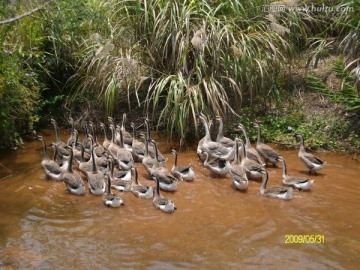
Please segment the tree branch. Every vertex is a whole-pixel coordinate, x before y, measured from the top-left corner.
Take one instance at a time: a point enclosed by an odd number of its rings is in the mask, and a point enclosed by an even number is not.
[[[50,0],[46,2],[42,5],[43,6],[38,7],[23,14],[6,20],[0,21],[0,25],[1,25],[14,22],[15,21],[19,20],[36,12],[46,7],[49,3],[53,1],[54,0]]]

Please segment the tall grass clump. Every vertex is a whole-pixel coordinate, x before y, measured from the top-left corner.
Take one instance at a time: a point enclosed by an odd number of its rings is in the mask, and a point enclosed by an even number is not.
[[[148,1],[130,0],[118,0],[114,2],[113,11],[109,20],[111,35],[103,36],[103,43],[89,43],[83,48],[87,53],[73,79],[77,82],[77,95],[82,95],[92,89],[97,94],[108,114],[111,114],[120,100],[143,91],[142,100],[138,100],[139,104],[144,104],[145,114],[156,113],[158,126],[165,126],[171,140],[175,133],[182,142],[195,125],[197,111],[225,115],[229,113],[238,114],[245,103],[251,106],[258,104],[266,105],[279,96],[276,81],[282,67],[292,53],[292,46],[287,40],[288,30],[261,9],[265,1],[252,1],[244,4],[239,1],[175,1],[153,0]],[[268,27],[272,21],[274,28]],[[109,50],[102,51],[108,46]]]

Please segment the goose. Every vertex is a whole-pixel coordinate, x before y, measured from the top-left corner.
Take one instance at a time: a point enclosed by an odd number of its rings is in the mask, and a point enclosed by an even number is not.
[[[126,171],[130,170],[134,163],[134,160],[132,154],[124,147],[123,140],[122,131],[123,130],[119,129],[120,137],[120,148],[118,148],[116,155],[117,156],[113,156],[117,162],[119,166],[122,170],[126,170]]]
[[[222,118],[220,116],[216,116],[215,119],[215,121],[218,121],[219,123],[218,133],[216,138],[216,142],[218,142],[222,144],[225,148],[229,149],[229,151],[233,151],[234,155],[235,154],[234,147],[235,143],[234,140],[233,140],[229,138],[224,136],[223,131],[223,127],[224,127]]]
[[[102,146],[106,149],[108,149],[110,142],[110,141],[107,137],[106,129],[105,124],[101,122],[100,125],[101,128],[103,132],[104,138]]]
[[[78,143],[78,131],[75,129],[73,133],[73,142],[71,146],[72,148],[73,153],[73,157],[78,165],[79,165],[80,162],[84,160],[88,160],[90,159],[90,155],[87,153],[83,153],[85,152],[81,149],[81,145],[80,147],[80,151],[77,147]]]
[[[204,151],[201,153],[205,155],[205,160],[203,166],[208,169],[217,176],[224,176],[230,172],[230,170],[231,166],[229,161],[218,158],[214,158],[211,160],[209,160],[209,153]]]
[[[133,183],[132,181],[131,188],[131,192],[136,196],[140,198],[149,199],[153,198],[154,194],[153,187],[145,185],[141,185],[138,180],[138,172],[136,168],[134,167],[130,170],[133,172],[134,176]]]
[[[279,159],[280,154],[271,147],[263,143],[261,139],[261,130],[259,124],[255,123],[253,123],[253,127],[258,130],[257,131],[258,135],[257,136],[257,140],[256,149],[259,153],[263,159],[266,164],[270,163],[271,164],[275,167],[277,162],[279,162],[278,157]]]
[[[239,123],[238,128],[242,131],[245,138],[245,150],[248,158],[255,161],[256,162],[263,166],[266,166],[265,162],[259,154],[257,150],[252,146],[248,136],[244,125],[240,124]]]
[[[107,183],[106,190],[103,196],[103,202],[106,206],[115,208],[119,207],[124,204],[123,200],[118,196],[114,195],[116,194],[111,193],[111,183],[110,178],[106,173],[105,176],[104,176]]]
[[[54,127],[55,133],[56,138],[55,143],[51,143],[57,148],[57,151],[60,157],[64,159],[69,159],[69,152],[65,147],[67,144],[61,141],[60,137],[57,123],[55,119],[53,118],[51,118],[51,122]]]
[[[123,144],[126,149],[131,152],[132,150],[132,145],[133,139],[131,135],[127,130],[126,132],[125,126],[125,122],[126,124],[127,117],[126,113],[123,113],[122,121],[120,130],[121,128],[123,139]]]
[[[97,139],[97,133],[94,125],[93,122],[89,121],[89,127],[91,128],[93,141],[97,147],[96,148],[96,155],[99,157],[101,157],[103,154],[105,150],[103,146],[100,144],[99,143]]]
[[[200,161],[203,162],[206,158],[205,154],[202,154],[202,152],[201,148],[206,137],[210,135],[210,129],[213,124],[213,121],[211,120],[207,122],[204,124],[205,136],[201,139],[199,140],[197,148],[197,154]],[[206,120],[206,116],[201,112],[196,115],[200,120],[200,115]],[[208,134],[207,132],[208,130]]]
[[[268,180],[268,172],[264,169],[262,169],[261,172],[263,174],[263,178],[260,190],[261,195],[268,197],[281,199],[284,200],[290,200],[292,197],[292,189],[291,187],[287,188],[283,187],[276,187],[266,188],[266,187]]]
[[[111,135],[111,140],[107,150],[108,150],[109,154],[113,155],[111,156],[116,156],[116,155],[118,151],[121,147],[117,144],[116,145],[115,134],[115,129],[114,125],[110,124],[109,127],[110,127]]]
[[[99,146],[94,143],[94,141],[93,136],[89,134],[88,137],[89,142],[90,140],[90,144],[92,147],[92,149],[95,149],[95,161],[98,168],[101,172],[103,172],[107,169],[108,165],[108,161],[107,159],[108,153],[105,153],[105,151],[102,155],[98,156],[98,154],[102,151],[96,151],[97,148],[100,147],[102,148],[102,146]]]
[[[84,195],[85,193],[85,187],[84,182],[82,178],[77,172],[72,170],[73,152],[72,148],[69,149],[70,154],[69,165],[63,176],[63,180],[65,184],[67,189],[71,194],[78,195]],[[75,142],[73,142],[74,146]]]
[[[154,140],[150,140],[153,145],[155,149],[155,154],[156,154],[154,166],[150,169],[150,174],[153,178],[154,175],[160,182],[160,187],[162,190],[169,191],[176,191],[177,187],[177,180],[169,170],[161,165],[159,161],[156,142]]]
[[[210,133],[208,125],[204,116],[200,114],[198,114],[198,116],[203,125],[205,129],[206,134],[203,141],[199,145],[198,143],[198,148],[197,152],[200,157],[202,156],[203,152],[207,152],[211,158],[219,158],[225,160],[232,160],[234,156],[233,150],[231,150],[231,151],[222,145],[221,143],[212,141],[210,135]]]
[[[77,164],[80,171],[86,176],[92,169],[92,160],[91,155],[89,160],[86,160],[84,155],[88,153],[85,153],[85,149],[83,145],[81,144],[80,143],[81,151],[81,159],[77,161]]]
[[[170,151],[172,152],[170,153],[174,155],[174,161],[173,165],[171,169],[171,172],[177,179],[182,180],[189,181],[193,181],[195,177],[195,174],[193,168],[189,166],[178,166],[177,163],[177,157],[178,159],[177,151],[173,149]]]
[[[75,123],[72,117],[70,115],[69,117],[69,121],[71,125],[71,132],[70,136],[71,135],[67,141],[67,145],[70,146],[72,146],[74,141],[75,141],[74,133],[75,129]]]
[[[282,156],[278,159],[282,162],[282,182],[284,185],[291,186],[294,188],[305,191],[310,190],[313,184],[314,180],[305,177],[297,176],[288,176],[287,173],[287,169],[285,160]]]
[[[247,190],[248,186],[248,180],[245,167],[242,165],[239,159],[239,139],[235,139],[235,158],[231,165],[230,173],[232,181],[233,187],[236,189],[244,191]]]
[[[244,167],[246,171],[247,177],[250,180],[260,180],[262,179],[262,175],[261,171],[264,167],[257,162],[247,157],[247,152],[245,151],[245,147],[242,140],[239,140],[240,148],[241,150],[240,155],[241,159],[241,163]]]
[[[92,148],[91,143],[88,139],[90,134],[89,133],[88,126],[88,122],[85,121],[83,126],[85,135],[83,141],[82,146],[83,144],[84,150],[84,151],[90,155],[91,155],[91,150]]]
[[[96,145],[95,147],[91,147],[93,148],[91,152],[91,159],[92,167],[91,171],[87,172],[87,176],[89,188],[91,193],[94,195],[101,195],[105,192],[105,188],[104,175],[100,170],[98,170],[95,159],[95,157]]]
[[[149,144],[147,139],[145,139],[145,151],[144,156],[142,160],[142,164],[150,176],[151,174],[151,169],[155,166],[156,162],[155,158],[153,158],[149,155],[148,148],[149,148],[148,145]]]
[[[46,145],[45,141],[43,137],[37,134],[36,138],[41,141],[42,145],[42,152],[43,156],[42,158],[41,165],[43,168],[47,179],[62,180],[63,180],[63,171],[57,162],[48,158],[46,150]]]
[[[149,142],[152,140],[150,131],[149,122],[149,121],[146,117],[145,121],[146,133],[146,138],[148,141]],[[148,149],[149,155],[153,158],[155,158],[156,154],[155,153],[155,149],[152,145],[148,145]],[[158,148],[157,153],[158,157],[158,161],[161,163],[165,163],[166,161],[166,160]]]
[[[127,180],[121,179],[123,178],[114,177],[114,164],[113,160],[109,159],[110,176],[109,177],[111,181],[111,187],[119,191],[123,191],[126,192],[130,191],[131,187],[131,182]],[[129,170],[130,174],[130,178],[131,177],[131,173]],[[131,181],[131,178],[130,179]]]
[[[135,125],[132,121],[131,124],[130,124],[133,130],[132,145],[132,150],[133,148],[132,154],[134,158],[134,161],[138,162],[142,162],[143,156],[144,158],[145,148],[145,144],[142,142],[141,142],[136,139],[136,132]]]
[[[156,208],[164,212],[170,213],[177,209],[173,201],[169,199],[163,197],[160,192],[160,181],[158,177],[154,175],[153,179],[154,179],[156,183],[156,187],[155,192],[153,199],[153,203]]]
[[[300,160],[309,170],[309,174],[313,174],[311,173],[317,174],[317,171],[321,170],[324,166],[327,163],[322,160],[311,153],[306,152],[304,145],[304,140],[302,135],[300,134],[296,134],[293,136],[297,139],[300,139],[300,147],[299,151],[298,156]]]

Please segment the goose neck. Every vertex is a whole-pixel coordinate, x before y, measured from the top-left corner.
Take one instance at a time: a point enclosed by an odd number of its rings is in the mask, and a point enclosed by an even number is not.
[[[262,171],[263,178],[261,186],[261,188],[265,190],[267,185],[268,179],[268,172],[265,170]]]

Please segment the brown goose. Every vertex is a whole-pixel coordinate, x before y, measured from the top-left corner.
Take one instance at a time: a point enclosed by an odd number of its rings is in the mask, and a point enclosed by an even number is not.
[[[159,181],[160,183],[160,187],[162,190],[171,191],[176,191],[177,187],[177,180],[169,170],[161,165],[159,161],[156,142],[154,140],[150,140],[153,145],[155,149],[155,154],[156,154],[154,166],[150,169],[150,173],[152,177],[156,177]]]
[[[146,170],[149,174],[150,176],[151,174],[151,169],[155,166],[156,162],[155,158],[153,158],[149,155],[148,148],[149,144],[147,139],[145,139],[145,152],[144,156],[142,160],[142,164]]]
[[[123,140],[122,131],[123,130],[119,129],[118,130],[120,134],[120,142],[119,140],[120,146],[119,144],[120,148],[117,151],[116,156],[113,156],[121,169],[127,171],[129,171],[133,165],[134,164],[134,160],[132,155],[131,152],[124,147]]]
[[[46,150],[46,145],[45,141],[43,137],[39,135],[37,135],[36,138],[41,141],[42,145],[42,150],[43,158],[42,156],[41,166],[43,167],[46,177],[51,179],[58,180],[63,180],[63,171],[57,162],[48,158]]]
[[[283,169],[282,176],[282,182],[284,185],[291,186],[294,188],[301,190],[310,190],[310,189],[313,184],[314,180],[312,180],[306,177],[296,176],[291,176],[287,175],[287,168],[285,160],[282,156],[278,159],[282,162],[282,171]]]
[[[56,138],[55,143],[51,143],[57,148],[57,151],[60,157],[64,159],[69,159],[69,151],[65,148],[67,144],[61,141],[60,137],[57,123],[55,119],[53,118],[51,118],[51,122],[54,127],[55,133]]]
[[[154,194],[153,187],[145,185],[140,184],[138,180],[138,172],[136,168],[134,167],[130,170],[133,172],[134,176],[133,183],[132,181],[131,188],[131,192],[136,196],[140,198],[148,199],[153,198]]]
[[[261,172],[263,175],[263,180],[261,185],[260,190],[261,195],[268,197],[281,199],[284,200],[290,200],[292,197],[292,189],[291,187],[287,188],[281,187],[276,187],[267,188],[268,176],[268,172],[264,169],[262,169]]]
[[[223,127],[224,127],[222,118],[220,116],[216,116],[215,119],[215,120],[219,122],[218,135],[217,133],[216,142],[217,142],[221,143],[223,146],[229,149],[229,151],[231,151],[236,152],[234,151],[234,147],[235,143],[234,140],[233,140],[229,138],[224,136],[223,131]]]
[[[71,194],[78,195],[84,195],[85,193],[85,186],[84,182],[82,178],[77,172],[72,170],[73,152],[72,148],[69,149],[70,153],[69,165],[66,171],[64,172],[63,179],[67,189]],[[73,142],[74,146],[75,142]]]
[[[145,152],[145,145],[144,143],[137,140],[136,137],[136,130],[135,125],[132,121],[131,124],[130,124],[133,130],[132,145],[132,149],[133,149],[132,153],[135,162],[142,162]]]
[[[230,172],[230,170],[231,166],[229,161],[218,158],[212,158],[210,161],[208,152],[203,151],[202,154],[206,155],[205,156],[205,160],[203,166],[208,169],[217,176],[224,176]]]
[[[172,149],[170,153],[174,155],[174,161],[173,165],[171,169],[171,172],[177,179],[187,181],[193,181],[195,177],[195,174],[193,168],[187,165],[182,166],[178,166],[177,164],[177,160],[178,156],[176,150]]]
[[[104,176],[105,178],[106,183],[107,181],[106,190],[103,196],[103,202],[106,206],[115,208],[119,207],[124,204],[123,200],[118,196],[112,193],[110,188],[111,184],[110,178],[107,174]]]
[[[145,119],[146,134],[146,138],[148,141],[149,142],[152,140],[150,130],[149,124],[149,120],[147,119]],[[155,158],[156,154],[155,153],[155,149],[153,145],[149,144],[148,146],[148,150],[149,154],[152,158]],[[158,161],[161,163],[165,163],[166,161],[164,157],[158,149],[157,152],[158,157]]]
[[[100,126],[103,131],[104,138],[102,146],[106,149],[109,147],[110,141],[107,137],[106,128],[104,123],[100,123]]]
[[[247,134],[245,127],[241,124],[239,124],[238,127],[243,133],[245,138],[245,150],[248,158],[255,161],[256,162],[263,166],[266,166],[265,162],[259,154],[257,150],[252,146]]]
[[[68,146],[72,146],[74,141],[75,141],[74,134],[75,128],[75,124],[74,120],[70,115],[69,117],[69,121],[71,125],[71,135],[68,140],[67,143]]]
[[[302,135],[300,134],[296,134],[293,136],[297,139],[300,139],[300,147],[299,151],[298,156],[300,160],[309,170],[309,174],[313,174],[312,173],[316,174],[316,172],[320,170],[324,167],[325,163],[324,161],[314,155],[310,153],[306,152],[304,145],[304,140]]]
[[[156,208],[164,212],[170,213],[177,209],[173,201],[169,199],[163,197],[160,192],[160,181],[158,177],[154,175],[153,179],[154,179],[156,183],[156,187],[155,192],[153,199],[153,203]]]
[[[261,170],[265,167],[261,165],[253,160],[249,159],[245,150],[245,148],[242,141],[241,140],[239,141],[241,152],[240,150],[241,163],[244,167],[246,171],[247,177],[250,180],[258,180],[262,179],[262,177]]]
[[[130,151],[132,151],[132,145],[133,139],[131,135],[128,131],[126,131],[125,125],[127,118],[127,117],[126,113],[123,113],[122,121],[121,126],[121,128],[120,128],[122,132],[123,140],[124,147]]]
[[[259,153],[263,159],[266,164],[271,164],[274,166],[279,162],[278,158],[280,157],[280,154],[271,147],[263,143],[261,139],[261,130],[259,124],[255,123],[253,123],[253,127],[258,130],[257,131],[258,135],[257,136],[257,142],[256,149]]]
[[[101,195],[105,192],[105,188],[104,175],[100,170],[98,170],[95,159],[95,156],[96,146],[92,149],[91,153],[91,157],[92,167],[91,171],[87,173],[88,184],[89,186],[90,192],[94,195]]]
[[[114,177],[114,165],[113,160],[109,159],[109,164],[110,174],[108,175],[111,181],[111,187],[119,191],[127,192],[130,191],[131,187],[131,182],[118,177]],[[130,173],[130,178],[131,176],[131,171]]]
[[[231,164],[230,174],[232,179],[233,187],[236,189],[243,190],[241,191],[247,190],[248,186],[248,180],[245,167],[242,165],[239,159],[239,139],[235,139],[235,146],[234,144],[235,152],[235,158],[233,162]]]

